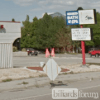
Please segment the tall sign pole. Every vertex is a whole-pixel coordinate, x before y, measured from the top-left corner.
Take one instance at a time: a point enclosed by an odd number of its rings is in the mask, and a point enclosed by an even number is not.
[[[85,42],[83,41],[81,41],[82,54],[83,61],[82,64],[85,65],[86,64],[85,57]],[[80,25],[81,28],[83,28],[83,25]]]
[[[75,29],[71,29],[72,33],[71,31],[72,36],[72,40],[75,41],[81,41],[82,54],[82,58],[83,60],[82,65],[86,65],[85,56],[85,42],[83,41],[91,41],[91,35],[90,28],[83,28],[83,25],[86,24],[96,24],[96,10],[94,9],[92,10],[85,10],[71,11],[66,11],[66,24],[69,25],[80,25],[80,30],[79,28]]]

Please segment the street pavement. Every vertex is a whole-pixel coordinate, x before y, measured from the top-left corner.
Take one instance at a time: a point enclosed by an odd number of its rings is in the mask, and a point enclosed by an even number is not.
[[[37,56],[33,56],[29,57],[31,56],[21,57],[13,57],[13,61],[14,67],[26,67],[24,66],[31,67],[35,67],[40,66],[40,62],[45,62],[46,63],[47,62],[49,58],[45,58],[45,55],[44,54],[40,54]],[[75,55],[77,54],[55,54],[57,55],[53,58],[57,63],[59,65],[63,65],[67,66],[65,65],[76,64],[81,63],[82,65],[82,55],[80,54]],[[86,63],[100,63],[100,57],[98,58],[93,57],[89,57],[89,54],[86,54]]]
[[[76,88],[83,91],[84,92],[97,92],[99,95],[100,97],[100,72],[88,72],[90,73],[86,73],[70,74],[63,74],[58,76],[54,82],[54,84],[51,88],[50,82],[51,82],[48,77],[41,77],[25,79],[10,81],[12,82],[4,82],[0,83],[0,100],[53,100],[52,97],[52,89],[55,88]],[[40,66],[40,62],[47,62],[49,58],[45,58],[45,55],[43,54],[38,55],[40,56],[35,56],[17,57],[13,57],[13,61],[14,67],[23,67],[27,66],[32,67]],[[67,54],[56,54],[56,56],[54,58],[58,65],[64,65],[66,66],[70,64],[75,64],[82,63],[82,55],[80,54],[75,55]],[[90,58],[88,54],[86,54],[86,63],[100,63],[100,56],[99,58],[95,58],[95,57]],[[94,98],[80,98],[77,100],[94,100]],[[59,85],[59,81],[63,83],[62,85]],[[100,100],[100,98],[97,99]]]
[[[92,92],[94,93],[98,93],[98,96],[100,96],[100,78],[95,78],[97,79],[94,79],[90,81],[89,79],[85,79],[76,81],[75,80],[71,82],[72,81],[68,82],[68,81],[65,82],[67,85],[56,86],[55,84],[55,87],[51,87],[50,85],[46,85],[41,87],[33,87],[23,88],[10,90],[6,91],[0,92],[0,100],[53,100],[52,97],[52,89],[55,88],[65,88],[63,89],[68,88],[76,88],[84,93],[85,93],[89,92],[88,93]],[[97,99],[92,98],[88,98],[82,97],[84,98],[80,98],[77,100],[95,100]],[[100,98],[96,98],[98,99],[96,100],[100,100]],[[59,99],[62,100],[64,99]]]
[[[52,97],[52,92],[51,92],[53,88],[76,88],[83,91],[84,92],[97,92],[99,95],[100,97],[100,72],[91,72],[87,73],[71,74],[63,75],[59,75],[53,83],[55,84],[52,86],[51,87],[50,82],[51,82],[48,77],[42,77],[26,79],[12,81],[10,82],[0,83],[0,100],[53,100]],[[63,84],[58,84],[59,81],[62,81]],[[88,100],[89,100],[89,98],[85,98],[83,99],[81,100]],[[80,97],[79,100],[80,100],[82,99]],[[93,99],[90,99],[90,100],[91,100]]]

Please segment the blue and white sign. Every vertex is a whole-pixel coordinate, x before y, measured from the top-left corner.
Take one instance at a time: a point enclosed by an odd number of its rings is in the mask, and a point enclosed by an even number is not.
[[[79,15],[78,11],[66,11],[66,20],[67,18],[66,22],[67,20],[67,25],[79,25]]]
[[[95,24],[96,23],[96,19],[95,14],[96,16],[96,10],[80,10],[76,11],[66,11],[66,24],[69,25],[77,25],[82,24],[80,25],[85,24]]]

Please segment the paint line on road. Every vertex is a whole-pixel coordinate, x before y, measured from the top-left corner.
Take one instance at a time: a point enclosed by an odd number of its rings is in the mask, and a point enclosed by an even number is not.
[[[22,98],[12,99],[13,100],[22,100],[34,98],[45,96],[50,95],[53,93],[49,93],[47,94],[39,95],[27,97],[26,98]]]
[[[22,100],[34,98],[45,96],[50,95],[53,93],[49,93],[47,94],[39,95],[28,97],[24,98],[12,99],[15,100]],[[78,88],[84,90],[86,89],[90,89],[93,88],[100,87],[100,85],[96,85],[98,86],[94,86],[83,88]]]
[[[13,100],[24,100],[34,98],[41,97],[49,95],[53,94],[52,93],[48,93],[48,94],[39,95],[27,97],[26,98],[22,98],[12,99]],[[100,85],[96,85],[98,86],[94,86],[82,88],[77,88],[79,89],[86,90],[84,89],[89,89],[93,88],[100,87]]]
[[[95,86],[88,87],[82,88],[78,88],[83,90],[93,88],[100,87],[100,85]]]
[[[56,59],[82,59],[82,57],[53,57]],[[94,59],[92,58],[85,58],[88,59]]]

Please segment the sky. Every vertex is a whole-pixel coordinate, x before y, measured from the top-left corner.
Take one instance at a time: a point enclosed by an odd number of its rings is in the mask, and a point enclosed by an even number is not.
[[[25,21],[26,17],[26,15],[30,15],[29,16],[31,22],[35,16],[38,18],[42,18],[43,15],[46,11],[49,14],[56,13],[54,12],[59,12],[64,15],[66,11],[77,10],[78,7],[82,7],[84,9],[96,9],[97,12],[100,12],[100,0],[0,0],[0,21],[11,21],[13,17],[15,20],[16,21],[21,21],[19,22]]]

